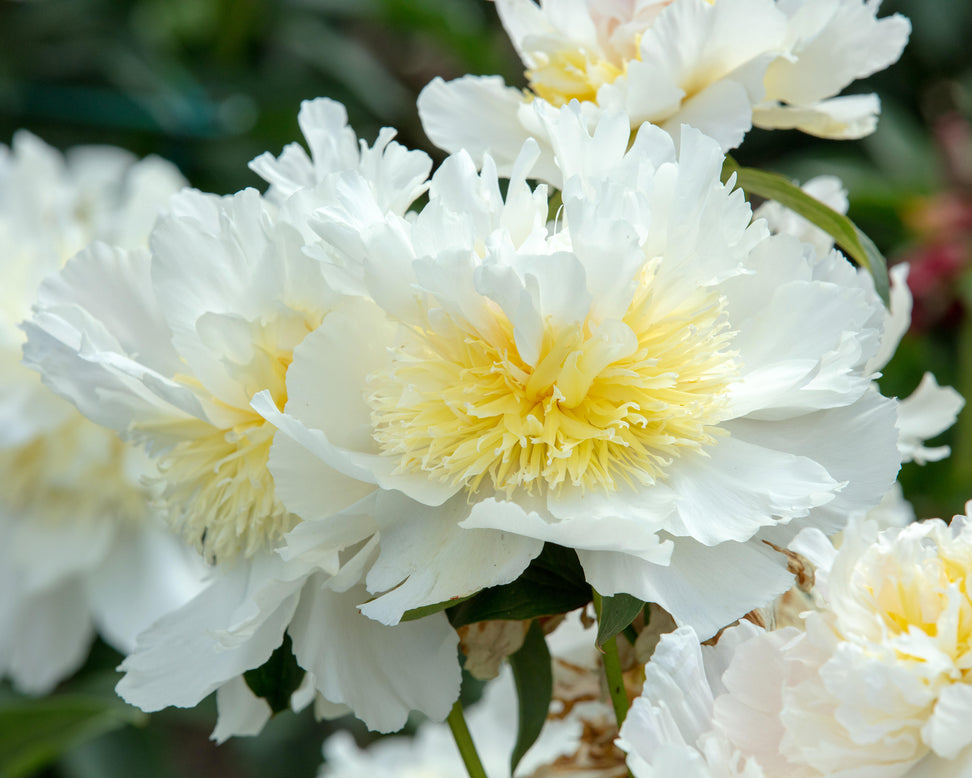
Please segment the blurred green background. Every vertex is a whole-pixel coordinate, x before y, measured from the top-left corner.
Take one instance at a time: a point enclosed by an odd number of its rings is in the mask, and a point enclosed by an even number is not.
[[[245,165],[254,156],[300,138],[296,118],[300,100],[326,94],[345,103],[357,134],[371,141],[381,126],[397,126],[404,144],[433,152],[416,117],[415,97],[435,75],[501,74],[512,84],[522,84],[521,67],[488,1],[473,0],[0,0],[0,142],[8,143],[15,129],[26,127],[59,148],[92,143],[120,145],[140,155],[155,153],[176,162],[195,187],[223,194],[262,183]],[[885,106],[878,133],[860,142],[827,142],[788,132],[751,132],[737,156],[742,163],[777,170],[803,180],[826,172],[841,176],[850,191],[851,215],[892,260],[910,259],[916,297],[916,324],[881,381],[886,393],[907,396],[927,369],[972,396],[972,326],[966,313],[972,300],[972,129],[972,1],[886,0],[882,13],[902,12],[911,18],[915,30],[903,59],[891,69],[853,87],[851,91],[878,91]],[[320,761],[320,744],[327,730],[309,715],[276,717],[259,739],[239,739],[217,749],[206,740],[216,715],[209,700],[194,711],[167,711],[146,720],[114,705],[81,726],[66,712],[50,732],[31,731],[38,774],[59,778],[207,776],[312,776]],[[972,493],[972,421],[963,414],[956,430],[940,439],[954,446],[952,459],[922,468],[907,465],[900,478],[920,517],[959,513]],[[61,700],[87,696],[109,700],[119,656],[99,643],[84,671],[61,690]],[[0,765],[8,763],[13,726],[46,714],[0,685]]]

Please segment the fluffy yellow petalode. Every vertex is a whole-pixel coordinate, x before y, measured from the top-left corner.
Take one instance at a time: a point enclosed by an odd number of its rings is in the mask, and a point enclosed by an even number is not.
[[[212,563],[222,562],[241,556],[249,558],[262,549],[270,548],[299,521],[276,496],[273,479],[267,465],[275,428],[250,408],[232,407],[215,399],[220,412],[233,421],[228,426],[214,426],[201,420],[187,421],[179,434],[184,438],[159,458],[164,506],[171,526]],[[284,406],[287,400],[285,376],[292,359],[292,348],[320,323],[320,315],[291,311],[255,327],[251,359],[233,371],[249,397],[263,389],[269,389],[275,401]],[[177,380],[199,392],[204,391],[199,381],[192,376],[177,376]]]
[[[531,52],[538,65],[525,71],[532,93],[556,107],[564,106],[572,99],[596,102],[598,89],[604,84],[611,83],[626,72],[626,62],[619,66],[582,49],[564,49],[553,53],[541,52]]]
[[[239,556],[251,557],[260,549],[270,546],[298,523],[297,518],[287,511],[276,496],[267,464],[274,429],[254,413],[254,417],[226,430],[209,428],[198,437],[182,441],[159,459],[159,467],[165,482],[164,497],[169,510],[169,524],[212,563]]]
[[[109,519],[138,523],[147,513],[147,494],[139,487],[137,473],[130,472],[132,451],[114,433],[87,420],[71,408],[68,419],[51,430],[13,448],[0,450],[0,480],[5,485],[0,505],[15,514],[28,513],[38,519],[56,522]],[[48,402],[63,402],[52,397]]]
[[[726,387],[737,371],[730,345],[733,335],[726,322],[720,297],[700,292],[690,303],[658,315],[650,281],[645,279],[622,321],[560,325],[546,321],[539,360],[530,365],[518,351],[511,322],[498,308],[492,308],[493,331],[485,335],[446,316],[413,333],[406,344],[394,354],[391,367],[370,377],[375,390],[369,399],[375,438],[384,454],[400,458],[400,471],[426,471],[430,477],[475,491],[487,477],[494,489],[510,494],[521,487],[531,494],[568,483],[586,490],[614,491],[621,483],[651,484],[663,477],[666,466],[687,450],[698,450],[714,441],[723,412]]]
[[[908,635],[918,631],[933,639],[937,648],[953,660],[963,679],[972,667],[972,601],[967,582],[972,572],[972,548],[965,538],[949,542],[948,530],[943,527],[922,539],[926,551],[903,559],[876,554],[868,555],[881,562],[857,571],[855,575],[860,576],[861,592],[857,597],[871,610],[889,636],[902,639],[902,644],[894,644],[900,658],[923,662],[928,659],[921,654],[909,657],[903,646],[908,642]],[[927,552],[937,550],[936,557]],[[847,627],[841,621],[838,627]]]

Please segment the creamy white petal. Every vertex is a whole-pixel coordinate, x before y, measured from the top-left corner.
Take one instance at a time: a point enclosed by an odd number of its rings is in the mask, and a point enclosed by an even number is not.
[[[911,395],[898,403],[898,413],[899,447],[904,461],[914,461],[920,464],[945,458],[950,454],[950,447],[944,446],[930,448],[924,445],[926,439],[934,437],[952,426],[965,404],[964,398],[952,387],[940,387],[932,373],[925,373],[919,385]]]
[[[361,586],[339,594],[329,590],[323,577],[315,575],[309,581],[289,629],[298,663],[314,674],[318,690],[330,701],[347,704],[371,729],[384,732],[395,731],[404,726],[411,710],[418,710],[434,719],[443,720],[459,693],[460,674],[457,656],[458,637],[442,613],[389,628],[359,613],[358,605],[367,594]]]
[[[518,111],[523,99],[522,92],[506,85],[500,77],[469,76],[448,82],[436,77],[425,86],[419,96],[417,104],[425,133],[435,145],[450,152],[464,149],[476,160],[481,160],[486,153],[490,154],[501,172],[509,172],[526,136],[518,118]]]
[[[368,590],[374,593],[388,592],[361,607],[363,613],[386,624],[396,624],[406,610],[473,594],[481,589],[512,582],[542,550],[542,541],[495,529],[466,529],[461,522],[470,514],[470,507],[463,495],[455,497],[434,510],[395,492],[384,492],[378,496],[375,517],[380,528],[381,550],[367,577]],[[522,510],[514,504],[497,507],[519,516]]]
[[[762,527],[804,516],[813,508],[831,501],[841,486],[821,465],[809,458],[789,455],[729,436],[707,450],[708,456],[686,457],[672,469],[671,486],[679,496],[675,502],[677,515],[667,523],[672,533],[691,537],[706,545],[714,546],[725,541],[747,541]]]
[[[711,548],[687,539],[677,539],[669,565],[653,564],[628,555],[615,552],[578,550],[578,557],[593,588],[605,596],[623,592],[660,605],[682,626],[691,626],[703,640],[756,607],[764,605],[791,586],[792,576],[786,569],[786,558],[760,543],[725,542]]]
[[[870,134],[875,130],[881,102],[875,94],[836,97],[813,104],[793,106],[765,103],[755,107],[753,114],[753,125],[765,129],[798,129],[808,134],[824,138],[837,139],[857,139]]]
[[[972,734],[969,730],[968,723],[972,710],[972,686],[955,684],[943,689],[937,700],[932,714],[922,729],[922,738],[936,754],[947,759],[954,759],[972,743]]]
[[[25,693],[34,695],[50,693],[59,682],[81,667],[87,655],[95,633],[82,586],[77,578],[68,578],[58,585],[35,594],[28,599],[21,599],[19,612],[12,622],[2,625],[16,641],[9,644],[6,657],[0,652],[3,674],[9,675],[17,689]]]
[[[115,689],[125,700],[147,711],[156,711],[168,706],[192,707],[217,688],[248,670],[261,666],[278,646],[297,606],[303,579],[287,580],[280,562],[267,554],[222,570],[206,589],[181,608],[163,617],[139,636],[136,649],[119,667],[126,673]]]
[[[851,514],[869,509],[877,505],[893,483],[900,465],[900,455],[888,448],[889,436],[896,438],[896,430],[888,430],[887,421],[896,415],[896,404],[871,390],[849,406],[807,414],[798,418],[770,422],[741,419],[726,424],[734,436],[771,449],[787,451],[820,463],[835,480],[846,485],[836,493],[834,499],[816,508],[811,515],[811,522],[825,531],[834,532],[842,528]],[[777,537],[772,529],[765,536],[784,546],[792,536],[785,526]],[[839,442],[831,435],[821,434],[824,424],[843,431]],[[804,525],[797,521],[789,525],[794,534]]]
[[[87,580],[87,588],[92,613],[100,635],[125,655],[135,649],[137,636],[159,618],[184,604],[201,591],[210,572],[193,552],[161,527],[151,526],[139,532],[124,531],[119,534],[112,551]]]
[[[800,105],[809,105],[837,94],[856,79],[863,78],[887,67],[898,60],[908,39],[911,28],[910,21],[898,14],[876,20],[880,3],[861,0],[842,0],[826,3],[787,0],[779,5],[788,16],[789,56],[776,58],[766,75],[766,87],[769,98]]]
[[[474,505],[461,523],[461,527],[499,530],[579,549],[625,552],[659,564],[667,564],[671,554],[671,544],[659,536],[659,524],[632,514],[611,501],[606,502],[619,512],[615,515],[599,515],[596,507],[597,501],[584,502],[582,495],[571,506],[572,515],[552,520],[537,511],[528,510],[509,500],[485,499]],[[639,495],[634,493],[630,500],[637,502]],[[650,502],[651,494],[644,496],[645,502]],[[589,507],[592,513],[583,515]]]
[[[271,717],[272,713],[270,706],[264,699],[255,696],[241,675],[219,687],[216,698],[218,714],[217,723],[209,738],[218,744],[222,744],[232,737],[258,735]]]

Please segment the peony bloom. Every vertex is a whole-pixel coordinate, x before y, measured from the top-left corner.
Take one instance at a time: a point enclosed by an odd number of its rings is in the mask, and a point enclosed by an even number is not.
[[[790,626],[770,633],[745,622],[725,632],[715,647],[699,646],[693,633],[685,628],[663,638],[646,670],[645,689],[622,728],[619,744],[629,755],[628,764],[636,778],[665,775],[674,765],[685,766],[690,775],[763,777],[806,776],[861,776],[890,777],[964,776],[972,769],[972,740],[968,732],[972,695],[967,677],[969,624],[972,605],[966,586],[972,555],[972,527],[967,516],[955,516],[950,526],[936,519],[878,531],[873,521],[852,523],[837,550],[816,530],[807,530],[791,545],[816,564],[815,605],[808,608],[803,631]]]
[[[678,137],[681,124],[691,124],[717,140],[724,151],[739,145],[750,127],[794,128],[827,138],[857,138],[874,131],[879,105],[876,95],[835,96],[853,81],[890,66],[898,59],[910,33],[910,23],[898,14],[878,20],[879,1],[845,0],[824,3],[801,0],[593,0],[582,2],[563,0],[496,0],[499,15],[526,69],[527,89],[508,88],[499,77],[466,76],[448,83],[436,78],[420,94],[419,110],[428,138],[449,152],[464,148],[478,160],[488,151],[502,174],[508,174],[524,137],[536,136],[545,152],[533,175],[560,185],[543,122],[538,121],[532,103],[555,109],[577,99],[589,127],[603,111],[624,111],[630,117],[632,130],[649,121]]]
[[[695,631],[685,627],[663,636],[646,668],[642,695],[635,700],[622,726],[617,745],[628,754],[627,764],[634,778],[662,778],[673,775],[701,778],[807,778],[820,774],[779,756],[783,729],[779,718],[784,674],[783,652],[801,633],[793,626],[769,633],[745,621],[725,631],[715,646],[700,646]]]
[[[806,634],[785,656],[790,669],[783,693],[782,721],[785,727],[781,750],[789,759],[813,766],[823,774],[866,768],[881,776],[962,775],[972,768],[972,750],[967,724],[972,711],[972,688],[966,679],[969,654],[968,635],[972,602],[966,587],[972,556],[972,527],[967,516],[956,516],[949,525],[936,519],[878,532],[872,524],[845,533],[842,545],[831,560],[820,610],[807,616]]]
[[[181,546],[156,526],[142,478],[153,471],[141,453],[121,442],[113,432],[95,425],[42,385],[36,374],[19,363],[24,336],[19,325],[29,315],[43,278],[57,271],[70,256],[94,239],[112,240],[131,247],[144,245],[155,214],[184,181],[173,165],[155,158],[138,161],[122,149],[94,147],[74,149],[65,157],[29,133],[19,131],[10,148],[0,146],[0,253],[4,279],[0,294],[0,590],[0,676],[9,676],[19,691],[45,694],[83,663],[96,632],[125,654],[134,648],[135,636],[158,616],[182,603],[197,589],[200,572]]]
[[[171,527],[213,564],[212,582],[203,592],[141,634],[136,651],[125,661],[118,691],[126,700],[146,710],[194,705],[217,688],[221,716],[214,738],[258,731],[272,711],[240,675],[265,663],[276,650],[285,663],[292,648],[305,682],[291,702],[300,706],[321,695],[320,712],[347,705],[374,729],[400,729],[412,708],[443,719],[458,693],[457,637],[443,616],[391,629],[360,615],[354,607],[367,595],[358,580],[375,544],[364,544],[339,554],[315,549],[281,558],[275,550],[302,519],[281,501],[267,466],[275,431],[249,404],[260,390],[282,405],[288,398],[284,379],[296,347],[317,328],[340,296],[324,278],[321,262],[305,254],[301,218],[288,218],[288,207],[306,195],[324,204],[348,167],[354,170],[378,200],[389,185],[403,208],[421,192],[430,162],[424,154],[404,151],[385,133],[374,148],[330,142],[347,136],[346,115],[342,106],[322,99],[303,105],[300,118],[314,155],[298,160],[293,149],[279,161],[263,158],[255,164],[274,183],[272,202],[251,189],[224,198],[188,190],[175,197],[152,229],[149,251],[95,244],[44,285],[35,317],[28,327],[27,358],[40,368],[47,383],[96,421],[141,444],[158,467],[157,497]],[[337,510],[356,503],[368,489],[330,491],[327,504]]]
[[[803,525],[839,530],[850,513],[874,506],[891,486],[899,465],[895,402],[879,396],[872,381],[886,314],[870,282],[835,252],[820,260],[811,248],[785,236],[771,237],[741,196],[719,181],[723,158],[715,142],[687,129],[678,155],[665,132],[645,125],[629,150],[629,117],[609,115],[590,136],[578,105],[564,107],[546,126],[564,175],[563,210],[548,227],[546,188],[527,186],[539,148],[527,141],[504,198],[491,160],[480,175],[464,152],[449,158],[431,180],[428,205],[409,219],[384,213],[365,186],[345,180],[346,200],[319,212],[314,227],[333,248],[331,266],[358,294],[336,306],[297,348],[287,377],[287,406],[264,391],[252,405],[279,428],[269,463],[281,500],[306,519],[285,542],[334,550],[377,539],[379,551],[364,580],[372,598],[361,612],[386,624],[397,624],[405,612],[516,579],[547,541],[576,549],[590,585],[605,595],[624,592],[658,603],[705,638],[790,585],[784,559],[762,541],[785,545]],[[357,507],[333,510],[334,494],[364,495]]]

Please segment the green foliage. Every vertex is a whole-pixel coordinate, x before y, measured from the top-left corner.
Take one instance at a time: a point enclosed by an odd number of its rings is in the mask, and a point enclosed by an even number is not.
[[[585,605],[591,598],[591,593],[574,550],[547,543],[540,554],[516,581],[509,584],[485,589],[446,611],[451,623],[456,628],[476,622],[496,619],[513,620],[525,620],[564,613]]]
[[[297,690],[305,674],[304,670],[300,668],[293,654],[290,636],[285,633],[282,644],[275,650],[267,662],[258,668],[245,672],[243,676],[248,686],[254,694],[265,699],[275,714],[289,709],[291,695]]]
[[[60,757],[64,752],[81,743],[130,724],[144,724],[148,719],[144,713],[126,704],[117,697],[78,693],[64,694],[38,699],[7,697],[0,701],[0,777],[5,778],[16,778],[30,774]]]
[[[539,736],[547,716],[553,692],[553,680],[550,654],[540,624],[535,620],[531,625],[522,646],[509,660],[513,671],[518,703],[518,715],[517,738],[511,757],[511,774],[515,773],[517,765]]]
[[[599,647],[626,629],[641,612],[644,607],[645,603],[632,595],[622,593],[617,595],[608,597],[602,597],[598,614],[598,631],[595,644]]]

